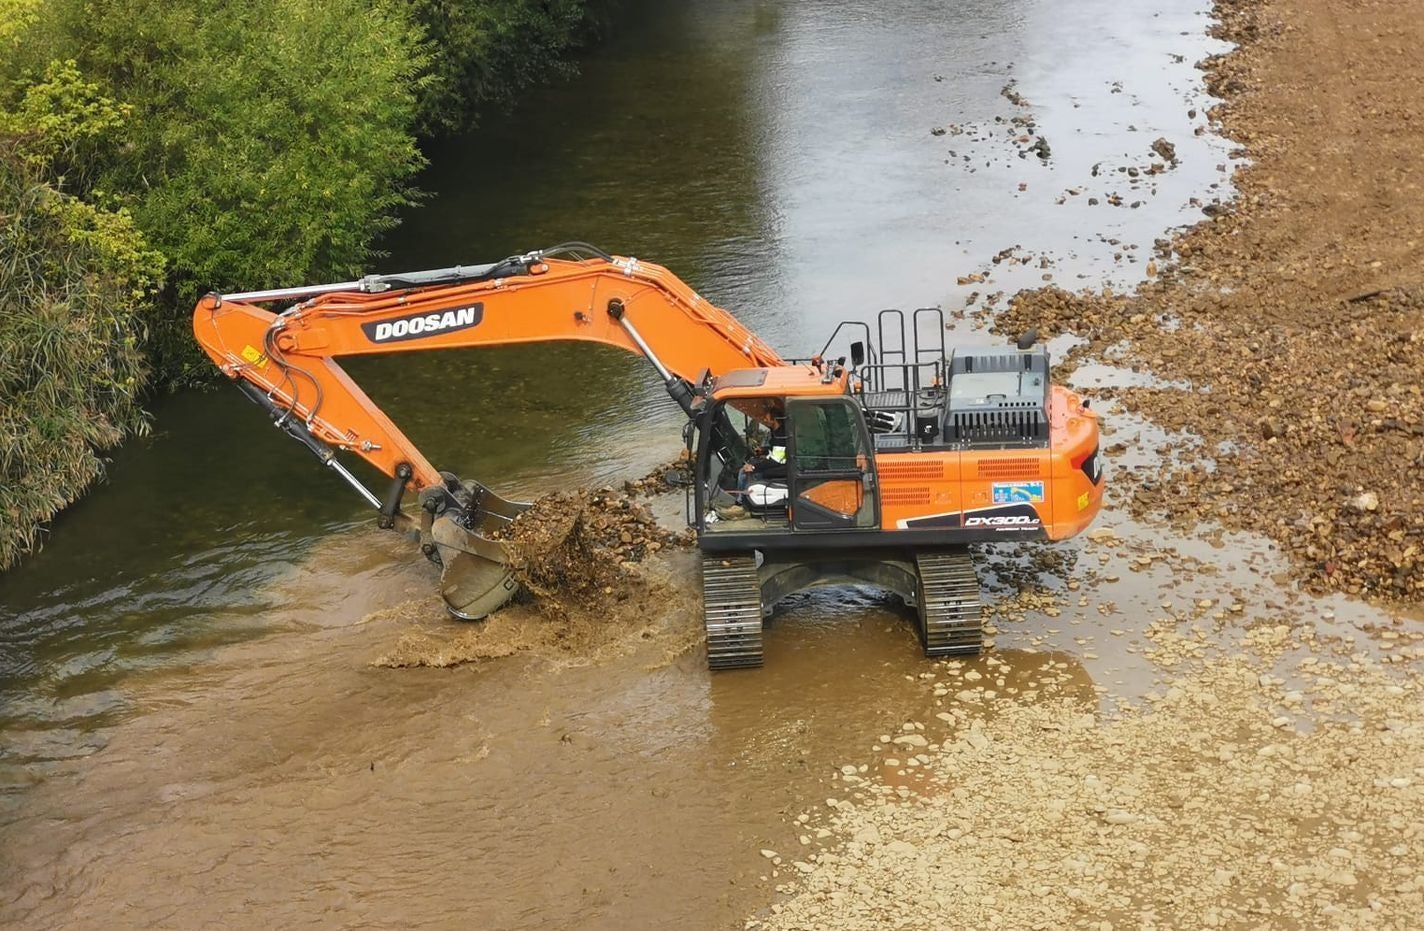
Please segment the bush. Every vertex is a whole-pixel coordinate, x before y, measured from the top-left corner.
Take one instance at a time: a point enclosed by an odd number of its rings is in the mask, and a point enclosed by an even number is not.
[[[423,164],[413,131],[463,127],[483,105],[511,100],[520,88],[569,68],[560,57],[586,33],[590,4],[602,10],[607,0],[251,0],[0,0],[0,111],[9,110],[13,129],[48,136],[48,127],[85,116],[67,94],[75,82],[90,82],[115,102],[124,119],[102,146],[80,138],[69,151],[48,153],[54,181],[71,194],[106,209],[124,208],[167,262],[168,274],[160,299],[164,312],[152,320],[149,351],[160,377],[169,384],[208,378],[212,370],[191,341],[188,313],[204,291],[246,289],[351,277],[370,263],[377,238],[416,197],[409,181]]]
[[[173,314],[154,334],[158,363],[170,377],[210,373],[192,344],[188,317],[194,300],[209,289],[245,289],[348,276],[369,260],[375,236],[393,223],[394,210],[411,201],[407,181],[423,163],[412,134],[425,60],[418,31],[398,4],[381,0],[222,0],[200,3],[147,0],[53,0],[63,41],[85,75],[133,109],[92,184],[128,204],[139,227],[168,260],[170,275],[164,297]]]
[[[0,569],[36,545],[36,527],[73,499],[103,471],[100,452],[146,426],[137,396],[153,371],[164,384],[207,379],[215,373],[191,337],[191,307],[201,293],[351,277],[370,260],[376,238],[415,197],[409,181],[423,163],[413,131],[465,125],[475,110],[551,73],[584,24],[585,0],[197,0],[0,0]]]
[[[0,569],[11,564],[37,544],[37,526],[73,500],[103,471],[99,451],[117,444],[126,435],[147,428],[137,399],[148,375],[142,350],[143,331],[140,310],[162,266],[126,214],[99,211],[37,180],[34,164],[13,140],[0,151],[0,363]]]

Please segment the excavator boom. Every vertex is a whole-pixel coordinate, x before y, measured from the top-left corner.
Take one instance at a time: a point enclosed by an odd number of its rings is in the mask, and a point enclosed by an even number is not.
[[[565,340],[603,343],[650,357],[667,380],[693,381],[706,369],[714,377],[731,369],[782,365],[782,359],[729,313],[706,301],[664,267],[600,253],[588,259],[557,258],[576,247],[565,246],[515,257],[489,265],[373,277],[343,284],[203,297],[194,312],[194,329],[198,342],[223,372],[264,396],[288,423],[304,429],[320,444],[356,453],[389,477],[398,478],[402,465],[410,470],[409,487],[416,492],[442,483],[441,474],[335,362],[336,357]],[[276,313],[257,305],[287,303]],[[653,356],[647,340],[660,347]]]

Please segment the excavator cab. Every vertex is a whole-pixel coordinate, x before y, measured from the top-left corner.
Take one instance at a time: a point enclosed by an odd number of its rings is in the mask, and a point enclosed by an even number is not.
[[[862,408],[848,396],[715,397],[697,420],[694,445],[697,477],[688,523],[713,535],[781,535],[796,531],[875,529],[880,519],[873,454]]]
[[[879,505],[875,479],[874,460],[862,408],[847,396],[835,398],[793,398],[788,400],[791,515],[792,530],[868,530],[879,526]]]

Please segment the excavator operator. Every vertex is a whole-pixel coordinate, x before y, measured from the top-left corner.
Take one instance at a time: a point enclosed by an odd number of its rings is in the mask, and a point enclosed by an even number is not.
[[[738,478],[737,486],[739,491],[746,491],[750,485],[785,481],[788,474],[785,448],[781,446],[773,447],[769,450],[761,446],[755,446],[752,451],[752,456],[743,466]]]

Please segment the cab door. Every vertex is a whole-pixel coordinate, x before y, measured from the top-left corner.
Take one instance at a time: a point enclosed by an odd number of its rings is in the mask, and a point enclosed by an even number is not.
[[[879,505],[873,457],[869,437],[860,408],[849,397],[834,397],[821,399],[788,399],[789,481],[792,527],[799,530],[872,529],[879,526]]]

